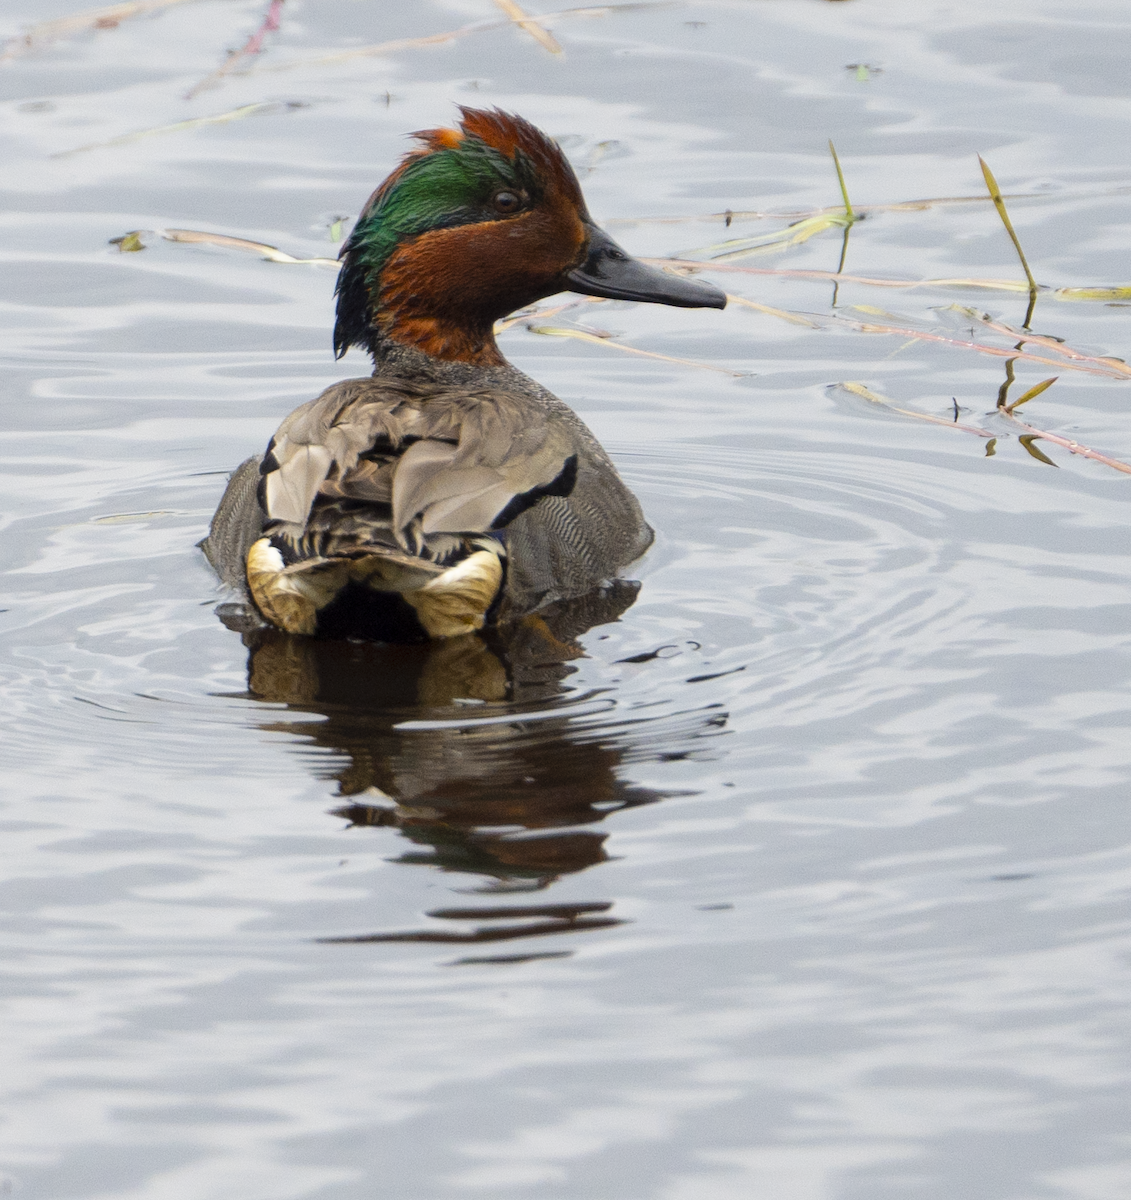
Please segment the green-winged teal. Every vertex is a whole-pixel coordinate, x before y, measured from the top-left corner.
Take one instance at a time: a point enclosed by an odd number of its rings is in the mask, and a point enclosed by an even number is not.
[[[524,119],[503,112],[463,109],[459,127],[415,134],[418,143],[370,198],[342,251],[334,342],[338,358],[353,344],[369,350],[375,362],[373,376],[342,381],[292,412],[281,424],[262,457],[249,458],[232,476],[202,547],[223,580],[246,591],[263,617],[287,632],[406,641],[455,636],[593,590],[643,553],[654,537],[637,502],[590,431],[566,404],[506,362],[494,341],[494,323],[515,310],[561,291],[687,307],[725,307],[726,297],[716,288],[658,270],[632,258],[591,221],[575,174],[557,145]]]

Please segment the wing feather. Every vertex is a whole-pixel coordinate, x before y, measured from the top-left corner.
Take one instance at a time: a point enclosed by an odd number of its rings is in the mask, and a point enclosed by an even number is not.
[[[265,507],[270,519],[301,526],[306,522],[314,499],[333,462],[332,452],[326,445],[293,445],[284,437],[276,443],[271,452],[279,467],[265,475]]]
[[[519,496],[547,487],[560,476],[573,450],[569,438],[550,421],[530,421],[529,409],[510,396],[472,395],[460,406],[459,439],[455,448],[431,441],[416,442],[400,458],[394,478],[394,526],[402,530],[418,517],[424,532],[486,532],[493,529],[497,517]]]
[[[492,530],[502,514],[504,522],[521,509],[524,496],[532,503],[562,476],[575,449],[569,428],[540,411],[532,412],[528,398],[505,392],[413,385],[407,381],[347,380],[294,411],[280,426],[263,464],[263,497],[268,520],[280,522],[289,537],[300,538],[315,504],[348,500],[391,505],[391,528],[402,547],[416,544],[408,531],[414,525],[426,535],[483,533]]]

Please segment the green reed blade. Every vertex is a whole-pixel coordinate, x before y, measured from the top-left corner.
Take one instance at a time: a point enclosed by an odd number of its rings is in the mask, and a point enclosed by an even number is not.
[[[1005,413],[1010,414],[1019,406],[1026,403],[1042,393],[1054,384],[1059,377],[1052,377],[1045,380],[1031,388],[1015,401],[1010,404],[1003,406]]]
[[[833,142],[830,138],[828,143],[836,171],[846,214],[851,222],[855,222],[857,218],[848,196],[843,171]]]
[[[1038,287],[1008,214],[1005,203],[995,177],[985,160],[979,154],[978,159],[992,200],[1018,255],[1029,285],[1030,306],[1023,327],[1028,328],[1038,291]]]

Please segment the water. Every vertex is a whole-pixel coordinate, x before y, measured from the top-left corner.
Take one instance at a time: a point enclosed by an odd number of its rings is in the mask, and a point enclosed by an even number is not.
[[[255,30],[264,5],[204,0],[22,56],[3,67],[3,418],[4,987],[2,1187],[13,1195],[61,1200],[446,1200],[467,1195],[545,1200],[883,1200],[1121,1200],[1131,1187],[1128,1129],[1129,617],[1128,477],[1043,442],[1055,468],[1033,459],[993,409],[1005,361],[932,341],[792,324],[733,304],[725,313],[604,304],[572,315],[629,345],[742,373],[738,377],[512,328],[501,343],[513,361],[576,406],[616,458],[659,532],[654,550],[587,620],[556,613],[518,644],[424,651],[244,638],[216,618],[223,595],[196,549],[230,467],[261,446],[289,408],[367,364],[357,352],[335,365],[329,349],[333,271],[152,238],[140,254],[107,244],[131,229],[192,228],[265,241],[298,256],[333,256],[332,221],[354,214],[415,129],[451,120],[454,102],[513,107],[561,138],[581,170],[591,208],[633,252],[666,255],[784,223],[632,223],[732,209],[803,213],[838,199],[825,142],[835,139],[856,205],[983,193],[978,152],[998,174],[1035,274],[1049,286],[1131,284],[1125,5],[1020,1],[706,3],[559,22],[560,61],[515,29],[488,29],[444,45],[272,73],[265,68],[493,17],[489,3],[289,4],[260,67],[188,102],[182,95]],[[1022,277],[996,213],[983,202],[871,214],[851,231],[845,270],[870,278]],[[1126,382],[1021,360],[1011,396],[1055,373],[1060,380],[1018,415],[1118,458],[1131,459]],[[865,304],[969,341],[970,318],[936,311],[957,302],[1021,324],[1024,294],[841,285],[838,312]],[[1086,354],[1127,355],[1127,305],[1040,298],[1033,327]],[[717,274],[714,279],[765,306],[830,316],[832,284],[802,277]],[[259,115],[53,159],[60,151],[265,100],[279,103]],[[900,405],[997,433],[991,458],[984,439],[889,413],[832,384],[858,380]],[[835,229],[754,266],[833,271],[842,249]],[[68,11],[66,3],[9,0],[0,33]]]

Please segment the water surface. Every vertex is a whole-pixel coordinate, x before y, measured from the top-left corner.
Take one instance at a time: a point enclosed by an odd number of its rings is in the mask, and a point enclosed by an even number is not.
[[[300,257],[334,257],[333,223],[354,214],[416,129],[452,120],[455,102],[514,108],[563,140],[596,214],[632,252],[662,256],[783,227],[789,219],[650,222],[737,210],[800,215],[839,200],[826,142],[835,140],[856,205],[984,194],[978,152],[998,174],[1034,272],[1050,288],[1130,284],[1128,14],[1121,3],[775,0],[686,4],[555,23],[560,60],[513,27],[336,63],[311,61],[377,42],[431,35],[498,15],[486,0],[394,5],[290,2],[256,67],[189,101],[183,95],[256,29],[264,4],[203,0],[17,56],[0,73],[3,416],[4,1017],[0,1178],[12,1195],[60,1200],[447,1200],[471,1195],[536,1200],[935,1200],[1117,1200],[1131,1189],[1129,1122],[1129,554],[1127,476],[1046,442],[1039,462],[994,409],[1006,361],[952,345],[828,324],[833,315],[1008,347],[950,304],[1022,323],[1023,293],[841,284],[804,276],[716,274],[714,280],[763,306],[815,315],[815,327],[734,305],[724,313],[606,304],[557,316],[710,370],[512,327],[500,342],[510,359],[577,407],[615,457],[659,533],[651,553],[586,612],[555,612],[517,638],[410,650],[243,635],[195,546],[234,464],[263,446],[282,414],[367,361],[330,352],[333,270],[152,237],[134,254],[108,243],[130,230],[199,229],[262,241]],[[845,271],[870,278],[1022,278],[993,206],[981,201],[869,214],[851,230]],[[1021,359],[1011,394],[1059,375],[1019,416],[1119,459],[1131,460],[1126,381]],[[1126,300],[1072,302],[1041,294],[1032,326],[1083,354],[1126,356],[1131,333]],[[735,265],[832,272],[842,240],[832,229],[784,253]],[[902,417],[834,385],[857,380],[901,406],[986,428],[997,442]],[[129,133],[270,101],[254,115],[71,154]],[[0,35],[69,11],[63,0],[11,0]]]

